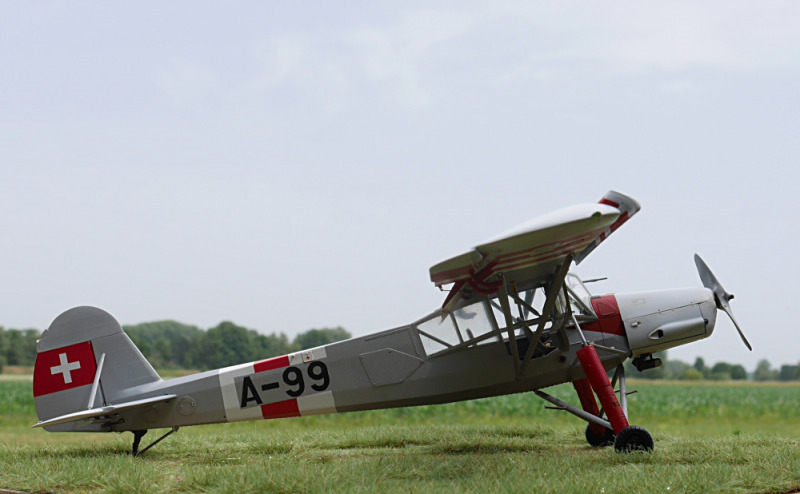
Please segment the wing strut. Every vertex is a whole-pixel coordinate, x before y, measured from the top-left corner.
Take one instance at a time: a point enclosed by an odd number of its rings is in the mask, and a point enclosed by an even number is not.
[[[100,377],[103,367],[106,354],[102,353],[98,364],[96,373],[91,390],[90,395],[89,402],[88,400],[87,410],[93,408],[98,388]]]
[[[532,313],[538,317],[542,316],[531,304],[535,290],[529,290],[526,296],[526,300],[522,300],[519,296],[515,291],[510,292],[510,295],[515,302],[516,302],[518,306],[519,312],[522,316],[521,320],[525,320],[528,314]]]
[[[527,350],[521,367],[515,366],[517,373],[517,379],[521,379],[531,360],[535,351],[539,344],[539,340],[542,332],[547,321],[552,315],[557,299],[574,256],[570,253],[564,260],[561,265],[557,268],[556,273],[550,285],[542,312],[536,331],[533,336],[533,340]]]
[[[508,336],[509,344],[511,351],[515,374],[518,380],[521,375],[521,371],[519,359],[519,351],[514,333],[514,323],[510,308],[506,279],[504,276],[501,285],[499,288],[500,301],[505,319]]]

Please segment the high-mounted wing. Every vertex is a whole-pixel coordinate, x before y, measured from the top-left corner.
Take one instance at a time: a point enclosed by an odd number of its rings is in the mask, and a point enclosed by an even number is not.
[[[582,204],[559,210],[534,219],[507,232],[495,239],[479,245],[472,250],[437,264],[430,268],[430,279],[439,287],[453,283],[452,288],[442,308],[447,311],[455,306],[460,299],[468,299],[476,293],[492,296],[497,293],[503,281],[515,283],[520,290],[540,285],[547,281],[568,256],[573,256],[576,264],[580,262],[613,232],[640,210],[640,205],[634,199],[610,190],[597,204]]]

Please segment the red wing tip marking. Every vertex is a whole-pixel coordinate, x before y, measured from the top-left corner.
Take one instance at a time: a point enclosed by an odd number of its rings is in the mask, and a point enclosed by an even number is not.
[[[618,203],[605,198],[604,198],[599,201],[599,204],[602,204],[614,207],[618,209],[620,208],[620,204]]]
[[[452,269],[447,271],[435,272],[431,272],[431,281],[437,284],[443,284],[452,282],[461,279],[467,278],[473,274],[474,274],[474,269],[472,265],[468,265]]]

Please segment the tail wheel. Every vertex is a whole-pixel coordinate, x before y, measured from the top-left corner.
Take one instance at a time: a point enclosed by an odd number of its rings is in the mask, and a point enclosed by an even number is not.
[[[653,438],[647,430],[638,426],[630,426],[620,431],[617,435],[614,441],[614,447],[617,452],[646,451],[651,451],[654,446]]]
[[[615,444],[615,436],[611,430],[604,428],[602,434],[597,434],[593,428],[594,424],[587,424],[585,432],[585,437],[588,443],[593,447],[606,447]]]

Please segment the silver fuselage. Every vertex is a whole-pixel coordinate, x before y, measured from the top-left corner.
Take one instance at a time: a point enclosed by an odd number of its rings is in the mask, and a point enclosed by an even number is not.
[[[121,402],[174,394],[174,400],[119,413],[121,420],[111,424],[73,423],[48,426],[49,431],[125,431],[271,418],[275,418],[443,403],[530,391],[584,378],[584,374],[575,352],[584,346],[580,331],[572,323],[566,326],[567,341],[551,345],[543,339],[546,350],[534,356],[522,374],[514,364],[507,334],[502,333],[488,300],[480,306],[468,306],[443,318],[440,311],[409,325],[280,357],[235,366],[170,380],[160,380],[129,388],[104,390],[104,401]],[[628,358],[659,351],[709,336],[714,329],[716,310],[713,294],[707,289],[685,289],[621,294],[583,300],[585,306],[593,305],[597,315],[585,314],[581,325],[585,339],[594,345],[605,369],[610,370]],[[518,330],[513,335],[520,345],[527,341],[524,331]],[[454,330],[451,343],[441,329],[442,324]],[[597,304],[604,301],[611,303],[606,309]],[[618,305],[618,314],[614,314],[613,301]]]

